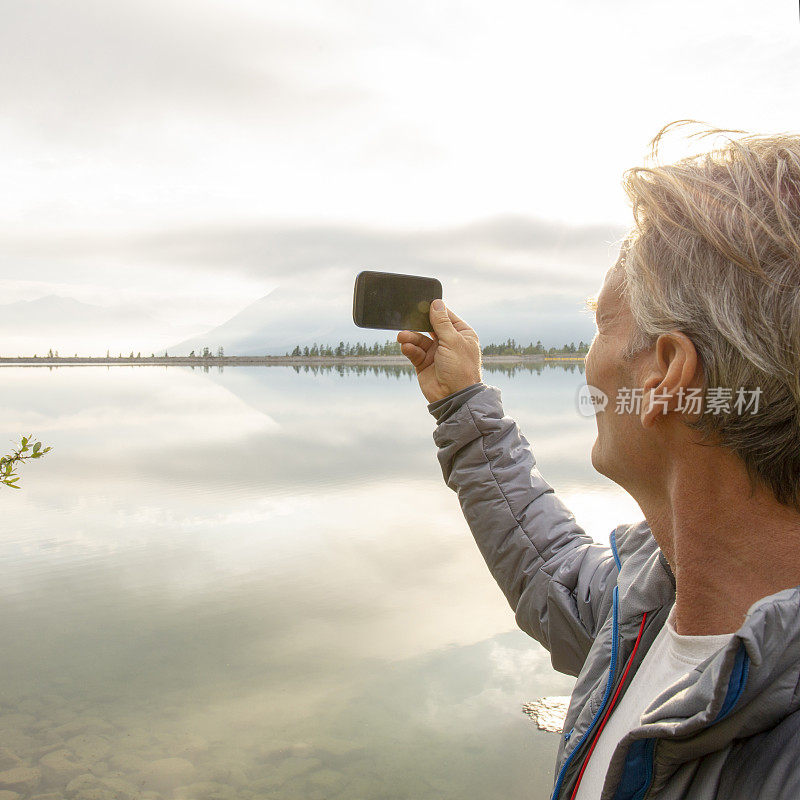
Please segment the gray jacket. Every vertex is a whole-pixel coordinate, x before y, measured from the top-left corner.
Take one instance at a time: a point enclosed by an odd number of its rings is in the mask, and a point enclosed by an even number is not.
[[[438,423],[433,435],[445,481],[458,495],[460,505],[485,561],[515,613],[518,626],[548,649],[554,669],[577,677],[559,746],[552,797],[569,799],[596,730],[621,680],[645,613],[646,623],[626,687],[666,620],[675,598],[675,579],[645,520],[619,526],[610,534],[611,548],[596,542],[584,532],[539,472],[530,445],[511,418],[503,414],[500,390],[482,382],[428,406]],[[700,799],[800,800],[800,586],[765,597],[753,604],[731,642],[653,700],[636,727],[615,747],[600,800]]]

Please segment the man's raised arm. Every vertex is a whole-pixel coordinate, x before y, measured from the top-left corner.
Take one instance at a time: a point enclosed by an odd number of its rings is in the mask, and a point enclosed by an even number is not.
[[[500,390],[482,382],[480,375],[480,348],[476,333],[450,310],[431,310],[431,320],[437,337],[435,342],[414,331],[397,334],[404,353],[416,368],[420,386],[438,423],[433,435],[445,481],[458,495],[461,508],[485,561],[515,613],[519,626],[549,650],[554,669],[577,676],[595,637],[609,613],[617,569],[611,549],[596,542],[585,533],[539,473],[530,446],[513,419],[503,414]]]
[[[611,596],[618,572],[610,548],[595,542],[582,529],[539,472],[529,444],[513,419],[503,414],[500,389],[482,384],[440,416],[433,435],[445,481],[458,495],[460,505],[482,555],[514,612],[519,626],[549,650],[555,670],[577,676],[596,635],[611,607]],[[428,407],[435,417],[439,409]]]

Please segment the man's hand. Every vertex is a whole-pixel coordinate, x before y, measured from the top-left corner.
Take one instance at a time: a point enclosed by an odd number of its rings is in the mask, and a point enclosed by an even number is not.
[[[481,349],[477,334],[471,327],[445,306],[441,300],[435,300],[430,309],[430,319],[434,332],[431,339],[419,332],[400,331],[396,337],[401,346],[401,351],[410,361],[415,368],[422,393],[430,403],[438,401],[458,391],[481,381]],[[440,309],[436,310],[435,305],[440,305]]]

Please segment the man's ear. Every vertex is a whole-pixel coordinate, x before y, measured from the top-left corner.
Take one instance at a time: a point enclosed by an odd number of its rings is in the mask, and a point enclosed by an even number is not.
[[[643,427],[647,428],[671,412],[678,411],[680,406],[685,403],[685,393],[688,388],[697,385],[698,369],[698,359],[694,345],[686,335],[678,330],[659,336],[654,346],[650,360],[644,370],[642,402],[640,417]]]

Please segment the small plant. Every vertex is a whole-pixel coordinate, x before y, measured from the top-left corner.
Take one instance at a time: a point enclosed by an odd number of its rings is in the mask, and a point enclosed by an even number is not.
[[[0,482],[13,488],[22,488],[15,484],[21,476],[15,475],[15,464],[31,458],[39,458],[52,449],[51,447],[42,448],[41,442],[36,442],[31,446],[29,443],[33,436],[21,437],[21,447],[11,452],[12,454],[0,457]],[[30,454],[24,455],[29,450],[31,450]]]

